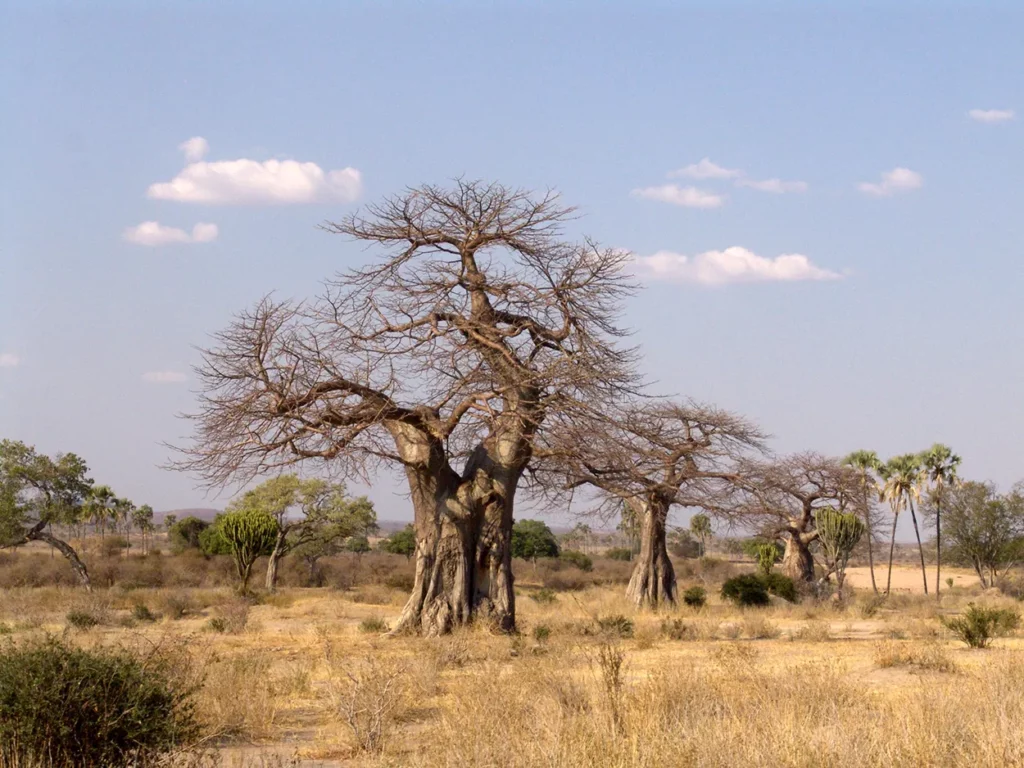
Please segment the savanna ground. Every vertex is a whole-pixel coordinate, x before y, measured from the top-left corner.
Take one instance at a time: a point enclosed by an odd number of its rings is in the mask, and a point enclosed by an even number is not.
[[[1019,608],[1016,600],[981,592],[970,572],[949,568],[956,585],[938,604],[921,594],[920,571],[902,565],[894,574],[894,595],[882,605],[872,598],[866,569],[851,569],[851,582],[859,589],[844,604],[775,602],[769,608],[740,610],[717,599],[718,586],[725,575],[747,566],[725,563],[680,562],[681,587],[704,583],[709,595],[708,606],[639,614],[621,595],[628,564],[603,561],[584,578],[517,561],[518,636],[490,632],[484,624],[440,638],[386,637],[381,632],[396,619],[405,600],[406,561],[402,557],[369,555],[357,562],[363,576],[322,588],[289,587],[245,602],[228,586],[145,586],[126,571],[128,563],[90,596],[73,586],[10,586],[10,573],[58,567],[43,553],[9,555],[0,569],[8,578],[0,592],[0,631],[15,641],[43,633],[63,633],[81,645],[121,644],[175,655],[184,678],[197,687],[198,710],[207,734],[207,764],[229,766],[643,766],[692,765],[868,766],[1024,766],[1024,637],[1001,637],[987,650],[970,650],[944,629],[939,616],[956,614],[970,601]],[[202,578],[216,583],[217,570]]]

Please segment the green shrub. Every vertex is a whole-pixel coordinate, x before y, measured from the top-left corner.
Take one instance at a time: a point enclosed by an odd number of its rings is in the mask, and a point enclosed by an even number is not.
[[[973,648],[986,648],[994,637],[1007,634],[1019,625],[1020,619],[1018,612],[1008,609],[981,607],[971,603],[961,616],[950,619],[943,619],[943,624],[952,631],[964,642]]]
[[[633,554],[631,549],[624,547],[614,547],[605,551],[604,556],[609,559],[620,561],[631,561]]]
[[[767,591],[771,594],[784,599],[790,602],[796,602],[798,597],[795,583],[791,578],[779,573],[773,572],[759,576],[761,580],[765,585]]]
[[[601,632],[607,634],[625,638],[633,637],[634,625],[632,620],[622,615],[612,615],[605,617],[598,617],[595,622]]]
[[[146,622],[155,622],[157,618],[144,603],[138,603],[133,606],[132,613],[132,618],[137,621]]]
[[[77,768],[110,768],[151,766],[171,751],[195,740],[199,736],[190,691],[176,684],[170,663],[155,657],[142,660],[124,651],[107,649],[85,650],[68,645],[52,637],[22,646],[6,645],[0,652],[0,763],[13,766],[67,766]]]
[[[88,630],[100,624],[100,620],[92,613],[82,610],[71,610],[66,615],[66,619],[69,625],[74,628],[80,630]]]
[[[683,602],[688,606],[692,608],[701,608],[706,604],[707,598],[707,594],[705,588],[701,586],[692,586],[683,592]]]
[[[371,633],[380,634],[389,631],[389,627],[382,617],[372,616],[362,620],[359,625],[359,630],[364,633]]]
[[[539,643],[545,642],[551,636],[551,629],[546,625],[541,624],[534,627],[532,634],[534,639]]]
[[[531,594],[530,598],[539,604],[554,604],[558,599],[554,590],[545,587]]]
[[[764,581],[755,574],[741,574],[724,582],[721,589],[722,598],[733,602],[740,606],[751,607],[768,605],[770,601],[767,587]]]
[[[574,550],[565,550],[559,555],[559,559],[564,562],[585,572],[589,572],[593,570],[593,560],[587,555],[581,552]]]

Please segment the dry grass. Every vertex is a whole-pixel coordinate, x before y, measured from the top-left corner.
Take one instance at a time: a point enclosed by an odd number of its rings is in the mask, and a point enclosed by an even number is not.
[[[865,613],[863,595],[845,605],[775,605],[760,611],[740,611],[713,598],[698,614],[684,607],[655,614],[636,612],[621,595],[621,586],[594,586],[557,594],[555,601],[518,600],[522,636],[500,636],[481,624],[441,638],[389,637],[359,630],[377,620],[393,626],[404,597],[398,589],[367,584],[351,590],[289,589],[244,609],[227,588],[100,590],[92,599],[66,588],[0,590],[0,617],[10,638],[63,629],[64,616],[74,606],[104,614],[104,624],[70,637],[79,643],[163,643],[187,650],[191,680],[198,685],[197,707],[223,765],[287,765],[296,752],[304,765],[509,766],[808,766],[1024,766],[1024,667],[1016,657],[1024,641],[1003,637],[988,651],[959,651],[938,618],[958,611],[979,594],[945,595],[940,609],[922,596],[897,596]],[[231,616],[234,610],[246,618],[236,632],[204,632],[211,618]],[[142,602],[159,617],[129,629],[118,623]],[[927,675],[928,695],[922,695],[920,674]],[[629,633],[617,616],[633,623]],[[1013,605],[1002,597],[990,604]]]

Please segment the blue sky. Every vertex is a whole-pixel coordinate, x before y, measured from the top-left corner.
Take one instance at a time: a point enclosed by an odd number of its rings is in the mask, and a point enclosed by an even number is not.
[[[637,253],[649,287],[627,310],[657,391],[694,396],[746,414],[772,433],[777,451],[812,449],[837,454],[868,446],[887,456],[946,441],[964,456],[963,474],[1007,485],[1024,477],[1024,224],[1021,183],[1024,167],[1024,8],[1010,4],[739,4],[553,3],[143,4],[2,4],[0,8],[0,139],[4,148],[0,222],[0,435],[85,456],[96,478],[158,509],[210,504],[190,478],[158,469],[171,443],[188,432],[175,415],[192,407],[194,349],[238,311],[270,290],[287,297],[312,294],[323,277],[368,258],[360,248],[316,229],[318,223],[409,185],[466,175],[534,188],[555,187],[584,214],[572,231]],[[385,477],[371,490],[382,519],[410,517],[399,486]],[[322,179],[291,161],[356,172]],[[192,167],[179,146],[194,136],[207,142],[192,145]],[[128,230],[155,220],[163,229]]]

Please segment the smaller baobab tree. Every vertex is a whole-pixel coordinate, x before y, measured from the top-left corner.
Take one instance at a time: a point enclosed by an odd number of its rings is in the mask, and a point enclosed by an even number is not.
[[[843,510],[856,495],[857,479],[854,472],[833,458],[814,453],[800,453],[772,461],[747,462],[739,468],[740,493],[737,501],[722,510],[733,522],[755,530],[767,540],[785,539],[785,548],[782,561],[782,571],[795,581],[811,584],[815,579],[814,562],[811,548],[820,535],[815,523],[816,515],[825,508]]]
[[[586,431],[569,429],[557,435],[557,440],[540,458],[546,468],[555,467],[569,490],[587,486],[597,491],[600,501],[595,513],[619,510],[636,525],[640,548],[626,593],[635,605],[656,608],[676,601],[676,577],[667,549],[667,518],[672,507],[712,508],[725,494],[722,488],[735,480],[735,464],[751,451],[762,451],[763,432],[746,420],[724,410],[691,401],[674,402],[654,400],[630,402],[613,413],[586,421]]]
[[[867,529],[867,525],[854,513],[841,511],[826,506],[815,513],[815,523],[826,569],[823,579],[835,572],[837,588],[841,595],[845,579],[847,564],[854,549]]]
[[[953,453],[949,447],[941,443],[937,443],[921,455],[925,476],[925,481],[929,487],[935,515],[936,539],[936,573],[935,590],[936,600],[940,599],[942,545],[942,523],[941,516],[943,499],[948,489],[956,486],[961,482],[956,471],[961,462],[961,457]]]
[[[896,529],[899,515],[903,509],[909,509],[918,545],[924,593],[928,594],[927,576],[924,555],[916,513],[915,502],[920,500],[921,490],[925,480],[925,471],[920,454],[904,454],[892,458],[879,468],[879,473],[883,481],[880,497],[888,501],[893,512],[893,524],[890,547],[886,595],[890,590]]]

